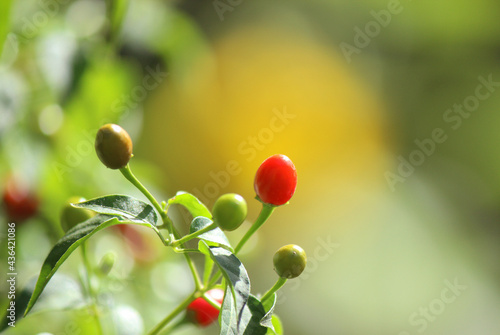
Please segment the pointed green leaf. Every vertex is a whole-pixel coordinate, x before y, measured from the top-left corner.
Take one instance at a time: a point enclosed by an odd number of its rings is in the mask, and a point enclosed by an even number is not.
[[[35,287],[24,314],[26,315],[32,308],[50,279],[72,252],[86,240],[99,231],[110,226],[127,222],[156,229],[153,225],[139,219],[129,220],[122,217],[118,217],[104,214],[98,214],[92,218],[77,225],[68,231],[56,244],[49,253],[43,264]],[[160,233],[156,230],[158,234]]]
[[[220,316],[219,314],[221,329],[220,334],[228,334],[233,335],[238,333],[238,313],[236,309],[234,297],[233,292],[229,284],[227,286],[223,302],[221,306]]]
[[[267,328],[262,325],[260,321],[264,318],[265,312],[264,307],[258,299],[250,294],[248,302],[243,311],[239,324],[239,334],[249,335],[252,334],[258,335],[262,334],[263,335],[267,333]]]
[[[209,255],[204,255],[205,260],[204,264],[204,268],[203,283],[207,284],[208,283],[209,283],[211,275],[212,275],[214,269],[213,264],[214,266],[214,262],[212,259]]]
[[[119,223],[118,219],[114,216],[102,215],[96,215],[96,216],[75,226],[66,233],[56,244],[49,253],[42,266],[42,268],[33,292],[25,312],[25,316],[29,312],[37,300],[50,279],[62,264],[77,247],[83,242],[96,232],[115,223],[115,224]]]
[[[246,269],[238,258],[230,251],[222,247],[210,246],[204,241],[199,241],[199,250],[203,253],[210,256],[220,269],[227,283],[227,288],[225,297],[223,303],[221,315],[221,334],[266,334],[266,328],[260,325],[260,320],[264,317],[266,313],[260,301],[250,295],[250,281]]]
[[[184,206],[190,213],[194,218],[199,216],[203,216],[208,218],[212,218],[211,214],[207,207],[197,198],[193,195],[187,192],[179,191],[174,197],[168,200],[168,205],[174,204],[178,204]]]
[[[232,251],[233,249],[230,244],[226,236],[223,231],[219,228],[215,228],[198,236],[198,238],[207,241],[212,242],[216,244],[227,248]],[[191,224],[190,229],[190,233],[195,233],[195,232],[204,228],[212,224],[213,221],[203,216],[199,216],[194,218]]]
[[[265,316],[265,311],[260,301],[252,295],[250,294],[247,302],[239,312],[235,307],[233,297],[228,286],[226,293],[221,309],[220,319],[221,323],[221,330],[220,334],[249,335],[265,335],[267,332],[267,328],[261,325],[260,320]]]
[[[277,299],[277,296],[275,292],[272,297],[272,298],[266,300],[263,304],[264,309],[266,313],[262,319],[260,320],[260,324],[265,327],[266,327],[273,331],[271,332],[275,334],[275,330],[272,322],[272,318]]]
[[[283,335],[284,333],[282,323],[279,317],[275,314],[273,314],[272,317],[272,322],[274,329],[275,330],[273,330],[269,328],[267,334],[270,335]]]
[[[149,224],[155,227],[158,219],[157,214],[152,206],[142,201],[126,195],[109,195],[102,197],[93,199],[73,205],[75,207],[84,208],[89,209],[101,214],[114,215],[118,215],[129,221],[140,224]]]

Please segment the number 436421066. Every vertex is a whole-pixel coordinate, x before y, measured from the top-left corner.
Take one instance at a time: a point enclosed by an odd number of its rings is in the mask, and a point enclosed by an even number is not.
[[[8,234],[8,252],[9,256],[8,259],[9,271],[13,272],[14,270],[15,272],[15,224],[13,223],[9,223]]]

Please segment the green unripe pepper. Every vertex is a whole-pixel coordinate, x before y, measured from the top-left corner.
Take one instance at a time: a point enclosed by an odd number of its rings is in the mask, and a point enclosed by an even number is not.
[[[274,268],[276,272],[280,277],[289,279],[297,277],[302,273],[306,266],[307,260],[306,253],[300,246],[291,244],[282,247],[276,252],[273,258]]]
[[[237,194],[232,193],[228,193],[223,195],[217,199],[213,207],[212,212],[214,221],[222,230],[231,231],[237,229],[244,221],[247,215],[247,204],[244,198]]]

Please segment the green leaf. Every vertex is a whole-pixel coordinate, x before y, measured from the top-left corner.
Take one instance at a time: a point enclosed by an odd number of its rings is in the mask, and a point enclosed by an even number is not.
[[[211,275],[212,275],[213,271],[214,267],[213,269],[214,262],[210,256],[208,255],[204,255],[205,260],[204,269],[203,282],[205,285],[209,283]]]
[[[236,308],[233,292],[229,284],[227,286],[219,317],[220,321],[221,329],[220,334],[229,334],[233,335],[238,333],[238,312]]]
[[[278,294],[274,293],[271,299],[266,299],[266,300],[263,304],[264,308],[266,311],[267,312],[271,312],[273,311],[276,304],[277,299],[277,295]]]
[[[142,201],[132,197],[124,195],[109,195],[102,197],[71,205],[80,208],[85,208],[96,212],[102,214],[119,216],[119,221],[128,221],[132,223],[152,228],[158,236],[164,245],[168,245],[164,238],[156,227],[156,224],[158,220],[157,214],[152,206]]]
[[[216,244],[227,248],[232,251],[233,249],[230,244],[226,236],[222,230],[218,227],[213,229],[198,236],[198,238],[207,241],[212,242]],[[194,218],[191,224],[190,229],[190,233],[194,233],[212,224],[213,221],[203,216],[199,216]]]
[[[266,313],[263,306],[259,300],[250,294],[247,302],[239,312],[235,307],[233,296],[231,295],[228,286],[221,310],[221,330],[220,334],[249,335],[265,335],[267,332],[267,328],[261,325],[260,321]]]
[[[139,219],[131,220],[127,218],[103,214],[99,214],[77,225],[68,231],[54,246],[49,253],[43,264],[36,284],[24,314],[25,315],[31,310],[42,292],[49,281],[63,263],[70,255],[74,251],[86,240],[99,231],[107,227],[129,221],[134,224],[156,228],[151,224]]]
[[[174,197],[168,200],[168,205],[174,204],[178,204],[183,206],[189,211],[191,215],[195,218],[199,216],[203,216],[211,219],[212,215],[206,206],[197,198],[193,195],[189,193],[183,191],[179,191]]]
[[[271,335],[275,334],[276,335],[283,335],[284,333],[282,323],[280,319],[277,315],[273,314],[272,317],[272,323],[274,328],[274,332],[272,329],[268,328],[268,330],[267,334]]]
[[[231,294],[227,294],[222,305],[226,304],[227,313],[222,313],[226,316],[222,320],[223,328],[228,327],[238,327],[239,325],[241,314],[248,301],[250,294],[250,281],[246,270],[240,260],[230,251],[221,247],[209,246],[205,241],[199,241],[199,250],[203,253],[210,256],[220,269],[228,285]],[[231,299],[232,308],[230,310],[228,304],[229,304],[228,299]]]
[[[247,335],[254,334],[267,334],[267,328],[260,323],[265,313],[264,307],[258,299],[250,294],[248,302],[243,311],[242,316],[240,320],[239,334],[243,334]]]
[[[276,293],[274,293],[271,299],[266,299],[265,303],[263,303],[264,311],[265,309],[266,313],[262,319],[260,320],[260,324],[265,327],[269,328],[274,333],[276,332],[272,323],[272,318],[277,299],[277,297]]]
[[[246,270],[240,260],[230,251],[221,247],[209,246],[205,241],[200,241],[199,246],[200,251],[205,254],[210,256],[220,269],[227,283],[227,287],[220,316],[221,324],[221,334],[248,335],[265,335],[268,329],[260,324],[261,320],[265,317],[266,313],[264,307],[259,300],[250,294],[250,281]]]
[[[73,205],[75,207],[90,209],[91,210],[101,214],[114,215],[120,216],[129,221],[140,224],[149,224],[155,227],[158,219],[157,214],[152,206],[142,201],[126,195],[109,195],[102,197],[93,199]]]

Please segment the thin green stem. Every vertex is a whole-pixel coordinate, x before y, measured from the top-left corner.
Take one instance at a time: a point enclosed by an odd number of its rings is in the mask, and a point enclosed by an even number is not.
[[[238,244],[235,249],[235,254],[237,254],[254,233],[264,224],[273,212],[276,207],[264,203],[260,213],[258,217],[254,223],[243,237]]]
[[[163,211],[160,205],[154,197],[142,184],[135,176],[132,172],[129,165],[127,164],[126,166],[120,169],[120,171],[124,176],[129,181],[146,196],[160,214],[164,212]]]
[[[254,223],[240,241],[236,247],[234,253],[237,254],[254,233],[264,224],[273,212],[276,207],[263,203],[263,206],[259,215]],[[209,282],[208,287],[212,286],[220,279],[221,275],[220,269],[214,275],[211,281]]]
[[[167,335],[174,331],[181,326],[188,323],[189,321],[187,317],[185,315],[185,317],[180,319],[173,324],[171,324],[168,328],[164,328],[163,333],[162,331],[161,335]]]
[[[120,169],[120,171],[126,179],[132,183],[138,190],[142,192],[160,214],[164,224],[167,226],[167,230],[169,231],[170,241],[174,240],[179,240],[180,236],[167,214],[167,208],[163,209],[155,198],[134,175],[128,164],[126,166]],[[196,292],[189,298],[191,298],[199,291],[203,288],[203,284],[201,282],[200,277],[191,257],[188,253],[183,253],[190,270],[193,275],[194,282],[196,287]],[[188,298],[168,316],[154,328],[150,334],[156,334],[189,304],[192,300],[188,302]],[[177,243],[182,247],[185,245],[182,243]]]
[[[112,0],[106,0],[107,10],[107,14],[109,22],[110,22],[107,37],[110,48],[112,51],[116,47],[118,35],[123,23],[126,12],[128,5],[128,1],[120,0],[122,1]]]
[[[155,335],[157,334],[170,322],[179,314],[186,309],[189,304],[194,300],[195,300],[198,294],[197,290],[196,292],[194,292],[187,298],[176,308],[167,316],[154,327],[148,334],[149,335]]]
[[[173,223],[167,215],[166,210],[164,211],[158,202],[144,186],[140,182],[133,174],[128,164],[125,167],[120,169],[120,171],[124,176],[128,180],[142,192],[148,199],[152,203],[155,208],[160,214],[164,223],[167,227],[170,236],[169,240],[172,241],[172,237],[177,240],[181,237],[173,225]],[[196,287],[198,289],[202,287],[201,281],[197,271],[191,258],[189,254],[184,253],[186,260],[191,271],[193,275]]]
[[[195,232],[184,236],[178,240],[172,242],[172,247],[176,247],[189,241],[190,240],[195,238],[202,234],[214,229],[218,227],[216,223],[212,223],[206,227]]]
[[[199,290],[203,287],[202,283],[200,279],[200,277],[196,268],[189,254],[187,253],[183,253],[184,256],[192,273],[195,284],[196,289]],[[172,227],[173,229],[173,235],[175,239],[179,239],[179,234],[175,228],[176,227]],[[185,245],[181,244],[180,246],[182,247]]]
[[[170,245],[170,238],[168,242],[161,233],[158,228],[158,226],[152,226],[152,228],[161,240],[164,245],[166,246]]]
[[[186,248],[187,249],[179,248],[173,248],[174,252],[179,253],[200,253],[202,252],[198,249],[194,249]]]
[[[189,266],[193,276],[195,283],[195,285],[197,289],[201,289],[203,286],[198,273],[194,264],[189,255],[188,253],[184,254]]]
[[[261,302],[264,304],[266,300],[267,300],[277,291],[287,282],[287,278],[279,277],[279,278],[275,284],[270,290],[265,293],[261,299]]]
[[[210,297],[210,296],[206,294],[206,291],[203,295],[203,297],[210,305],[219,310],[221,309],[221,305]]]
[[[92,288],[90,274],[91,268],[87,253],[86,243],[84,242],[83,242],[80,247],[82,259],[84,264],[85,270],[86,280],[86,284],[89,295],[90,296],[92,296],[93,289]]]
[[[214,275],[207,286],[210,287],[211,287],[216,284],[216,283],[220,278],[222,275],[221,270],[220,272],[220,268]]]
[[[213,271],[214,262],[209,256],[205,255],[204,273],[203,278],[203,283],[205,287],[207,287],[210,279],[210,277]]]
[[[158,212],[159,212],[163,222],[166,226],[168,231],[172,233],[173,224],[171,220],[154,197],[142,184],[135,176],[132,172],[129,165],[126,166],[120,169],[120,171],[124,176],[128,180],[140,191],[145,195]]]
[[[186,259],[187,264],[188,262],[189,270],[191,270],[191,274],[193,275],[194,284],[197,290],[200,290],[203,286],[203,284],[201,282],[200,275],[198,274],[198,270],[196,270],[196,266],[195,266],[191,257],[188,253],[183,253],[183,254]]]
[[[194,264],[191,258],[188,253],[184,253],[183,255],[185,256],[186,260],[191,271],[194,279],[195,285],[197,289],[201,289],[202,287],[203,286],[198,273]]]
[[[97,298],[91,282],[92,268],[90,262],[88,258],[87,250],[85,241],[81,245],[81,253],[85,269],[86,282],[88,295],[91,301],[91,306],[99,333],[99,334],[103,334],[102,326],[100,321],[98,308],[97,307]]]

